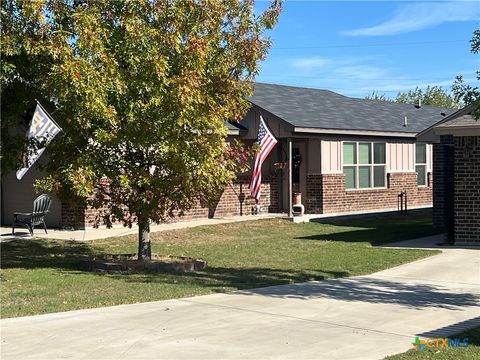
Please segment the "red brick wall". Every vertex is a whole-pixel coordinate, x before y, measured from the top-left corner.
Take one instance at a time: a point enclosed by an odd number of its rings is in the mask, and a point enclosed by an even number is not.
[[[62,202],[61,207],[62,205],[61,212],[61,226],[67,228],[72,227],[76,229],[85,229],[85,209],[83,205],[75,203],[68,203]]]
[[[322,178],[323,174],[311,173],[307,174],[306,183],[306,212],[313,213],[323,213],[323,188],[322,190],[323,183]]]
[[[227,186],[219,199],[209,208],[205,208],[197,206],[187,211],[176,219],[183,220],[217,217],[225,217],[251,214],[255,204],[255,200],[250,196],[250,192],[248,188],[249,179],[245,177],[241,177],[234,183]],[[103,216],[106,212],[106,209],[94,209],[90,207],[86,207],[81,204],[68,204],[62,203],[62,226],[67,227],[73,227],[77,229],[83,229],[86,227],[95,227],[104,225]],[[272,178],[262,179],[262,186],[260,202],[260,213],[279,212],[278,195],[278,182],[276,177],[270,177]]]
[[[398,203],[398,194],[403,191],[407,191],[408,206],[430,205],[432,201],[432,190],[431,186],[425,187],[417,187],[417,177],[416,173],[392,173],[388,175],[388,181],[387,188],[381,189],[351,190],[345,190],[345,178],[344,174],[309,174],[307,177],[307,212],[314,213],[330,213],[369,210],[388,208],[396,208]]]
[[[433,224],[437,227],[446,227],[449,239],[453,241],[454,217],[454,140],[453,135],[441,135],[439,144],[433,144],[433,171],[434,175],[433,196]]]
[[[255,201],[250,195],[250,191],[248,187],[250,179],[244,178],[243,179],[239,179],[234,183],[227,186],[216,206],[210,209],[210,217],[217,216],[221,217],[239,215],[252,214],[252,209],[255,205]],[[276,177],[270,177],[272,178],[262,180],[260,201],[261,213],[278,212],[278,182]]]
[[[455,136],[454,141],[454,209],[454,235],[455,243],[465,243],[480,244],[480,136]]]

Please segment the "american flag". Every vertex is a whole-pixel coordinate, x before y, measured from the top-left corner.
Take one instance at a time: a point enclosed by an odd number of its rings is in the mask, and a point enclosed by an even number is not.
[[[37,103],[30,125],[29,131],[27,133],[27,138],[29,139],[34,138],[45,143],[45,145],[48,145],[58,133],[62,130],[51,117],[43,108],[39,103]],[[32,165],[38,160],[45,150],[45,147],[34,151],[28,154],[25,165],[15,173],[18,180],[21,180],[22,178]]]
[[[277,142],[277,141],[266,125],[262,116],[260,114],[260,122],[258,132],[258,138],[257,140],[260,146],[260,150],[256,157],[251,179],[250,186],[251,194],[255,199],[257,204],[260,200],[261,184],[261,172],[263,163]]]

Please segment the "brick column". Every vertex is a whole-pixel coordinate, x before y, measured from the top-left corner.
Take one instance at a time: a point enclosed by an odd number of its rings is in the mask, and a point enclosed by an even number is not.
[[[454,218],[454,235],[455,243],[475,243],[480,245],[480,136],[463,136],[454,138],[455,145],[454,150]]]
[[[323,203],[322,174],[317,174],[311,173],[307,174],[306,183],[306,213],[315,213],[319,214],[323,213]]]
[[[345,176],[342,172],[338,174],[322,174],[322,189],[323,193],[322,195],[323,213],[330,213],[346,211],[346,207],[345,198],[346,194],[345,185]]]
[[[437,227],[446,227],[450,239],[453,239],[453,216],[454,200],[453,196],[454,192],[454,140],[452,135],[445,135],[440,137],[440,143],[433,145],[433,224]]]

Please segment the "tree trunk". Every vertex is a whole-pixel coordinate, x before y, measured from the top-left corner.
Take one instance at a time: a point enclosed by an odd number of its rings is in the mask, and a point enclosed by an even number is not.
[[[149,219],[140,219],[139,217],[138,223],[139,229],[139,233],[138,240],[139,238],[138,255],[138,259],[142,261],[149,260],[151,259],[151,251],[150,232],[150,228]]]

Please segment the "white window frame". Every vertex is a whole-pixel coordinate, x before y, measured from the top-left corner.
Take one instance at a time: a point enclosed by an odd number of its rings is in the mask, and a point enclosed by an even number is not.
[[[415,171],[417,175],[417,187],[428,187],[428,166],[427,168],[428,162],[428,157],[427,150],[428,148],[427,143],[417,142],[415,144]],[[425,162],[423,163],[418,163],[417,160],[417,145],[423,145],[425,148]],[[424,184],[419,184],[419,175],[417,171],[417,166],[423,166],[425,170],[424,171]]]
[[[342,141],[342,172],[345,173],[344,170],[345,167],[355,167],[355,188],[346,188],[347,191],[354,190],[379,189],[387,189],[387,168],[386,164],[387,158],[387,146],[386,142],[378,141]],[[355,164],[345,164],[343,155],[344,147],[344,143],[351,144],[355,144],[355,152],[356,158]],[[359,164],[359,144],[370,144],[371,153],[370,151],[371,160],[370,158],[371,164]],[[370,167],[370,183],[368,187],[360,187],[360,172],[359,174],[360,167],[366,167],[366,166]],[[376,164],[374,161],[375,144],[383,144],[385,151],[385,162]],[[384,186],[374,186],[374,170],[377,165],[377,167],[384,166]]]

